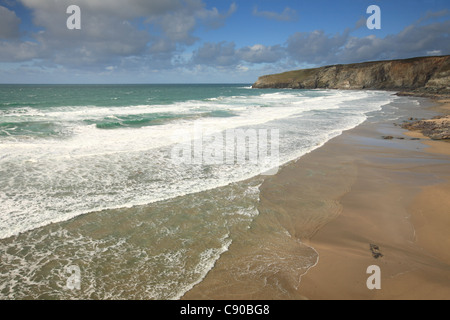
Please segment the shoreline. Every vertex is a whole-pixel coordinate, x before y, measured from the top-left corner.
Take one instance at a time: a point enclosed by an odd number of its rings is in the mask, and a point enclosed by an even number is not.
[[[449,144],[418,136],[388,122],[374,123],[367,122],[327,142],[324,146],[281,168],[277,175],[267,178],[260,188],[260,213],[251,229],[252,237],[233,244],[201,283],[185,294],[184,300],[211,299],[219,300],[232,299],[252,300],[257,299],[294,300],[309,299],[315,300],[428,299],[450,299],[450,258],[446,249],[450,243],[445,226],[450,224],[449,218],[443,211],[450,206],[444,195],[450,193]],[[382,289],[372,291],[367,289],[367,267],[377,264],[381,269]],[[265,259],[264,255],[278,257],[278,268],[274,271],[273,262],[243,263],[255,255]],[[263,282],[249,274],[239,277],[230,268],[262,271]],[[307,268],[296,268],[295,255],[308,255],[311,259]],[[442,109],[426,108],[433,112],[450,110],[448,103]],[[381,137],[392,133],[396,138],[387,141]],[[258,252],[258,246],[265,247],[265,251]]]
[[[304,240],[319,252],[319,262],[302,280],[300,291],[306,298],[315,300],[404,299],[421,300],[450,299],[450,257],[447,250],[449,243],[445,226],[449,226],[450,218],[445,211],[450,205],[445,195],[450,191],[450,171],[447,166],[450,161],[450,144],[443,141],[433,141],[416,132],[402,132],[406,137],[419,138],[424,147],[415,146],[405,139],[400,141],[404,148],[407,143],[413,145],[399,152],[392,144],[399,144],[399,141],[385,141],[384,146],[373,148],[362,145],[348,145],[352,141],[357,142],[368,124],[343,134],[342,138],[331,142],[327,148],[347,146],[357,162],[358,176],[350,191],[339,199],[343,207],[341,214],[322,228],[313,237]],[[381,290],[369,290],[365,284],[369,276],[365,270],[372,265],[378,265],[381,270]],[[430,108],[440,113],[444,113],[449,110],[449,103]],[[370,250],[374,245],[382,256],[377,258]],[[370,128],[369,133],[373,136],[377,128]]]

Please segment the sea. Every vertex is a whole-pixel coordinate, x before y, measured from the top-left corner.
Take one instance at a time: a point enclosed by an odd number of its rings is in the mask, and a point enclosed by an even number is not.
[[[259,188],[267,175],[276,174],[277,169],[318,148],[333,138],[373,117],[384,115],[389,118],[394,103],[410,102],[389,92],[369,91],[254,89],[248,84],[174,85],[0,85],[0,299],[134,299],[177,300],[202,281],[235,241],[250,231],[254,221],[258,216]],[[227,133],[244,134],[243,147],[244,156],[240,158],[236,139],[227,139]],[[261,149],[277,157],[261,164],[254,153]],[[303,260],[306,268],[315,265],[317,256]],[[222,155],[231,148],[231,159]]]

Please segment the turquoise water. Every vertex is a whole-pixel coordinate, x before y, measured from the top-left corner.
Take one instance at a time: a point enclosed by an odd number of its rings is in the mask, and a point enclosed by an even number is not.
[[[175,85],[169,84],[167,85],[0,85],[0,104],[1,108],[28,106],[33,106],[37,108],[44,108],[64,106],[84,106],[88,105],[103,106],[115,106],[153,104],[169,104],[191,100],[203,100],[221,96],[225,97],[240,94],[251,95],[242,90],[247,89],[250,85],[246,84],[238,85]]]
[[[234,116],[225,110],[218,110],[178,114],[174,113],[152,113],[126,114],[114,117],[114,108],[150,105],[171,105],[188,101],[205,101],[218,97],[224,98],[238,95],[243,96],[252,96],[246,85],[110,85],[75,85],[70,86],[64,85],[30,85],[26,86],[8,85],[0,85],[0,109],[3,113],[4,118],[0,124],[0,135],[29,135],[50,136],[63,134],[62,130],[57,121],[53,122],[44,116],[39,118],[40,113],[55,111],[62,107],[66,108],[64,111],[81,107],[90,107],[94,108],[105,107],[111,109],[111,114],[102,119],[85,117],[86,124],[94,124],[101,129],[110,129],[124,127],[139,127],[162,124],[175,119],[198,116],[226,117]]]
[[[249,84],[231,85],[26,85],[0,85],[0,92],[0,294],[0,298],[158,299],[177,299],[202,280],[214,264],[237,238],[246,235],[258,213],[259,187],[265,177],[260,174],[296,159],[322,145],[345,130],[353,128],[398,98],[389,93],[373,91],[285,90],[252,90]],[[249,133],[244,160],[250,160],[259,150],[252,149],[251,134],[278,132],[279,142],[270,141],[269,147],[277,146],[278,158],[272,162],[238,161],[238,152],[221,138],[238,130]],[[82,271],[81,290],[68,290],[66,266],[75,265]],[[173,161],[178,151],[192,149],[205,158],[190,162]],[[223,151],[219,147],[232,148],[233,161],[201,161]],[[316,260],[305,258],[305,268]],[[194,148],[201,145],[200,154]],[[261,149],[263,139],[256,146]]]

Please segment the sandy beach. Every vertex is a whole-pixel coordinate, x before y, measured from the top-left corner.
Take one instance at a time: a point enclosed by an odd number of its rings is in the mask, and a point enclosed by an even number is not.
[[[176,301],[183,309],[162,307],[165,315],[213,316],[213,310],[202,306],[202,300],[217,301],[214,315],[229,313],[220,301],[234,301],[233,315],[277,315],[276,304],[268,310],[255,307],[269,300],[287,301],[297,309],[304,300],[450,300],[450,23],[450,1],[297,1],[129,0],[125,6],[119,1],[0,0],[0,300],[129,300]]]
[[[363,125],[330,142],[319,151],[298,164],[307,166],[308,161],[321,163],[326,169],[330,164],[351,162],[357,171],[348,193],[337,199],[343,208],[340,215],[323,227],[311,237],[302,239],[317,250],[320,258],[318,264],[303,277],[300,287],[300,293],[309,299],[450,299],[450,264],[448,228],[450,224],[449,206],[450,176],[449,158],[450,144],[440,141],[433,141],[415,132],[407,132],[405,140],[387,140],[383,143],[369,143],[382,135],[380,127]],[[381,290],[368,290],[366,283],[368,276],[366,270],[369,265],[378,265],[381,269]],[[370,250],[372,245],[376,245],[383,256],[375,260]],[[424,148],[408,138],[420,138]],[[439,111],[444,112],[450,107],[447,102]]]
[[[253,234],[263,234],[233,245],[202,283],[186,294],[184,299],[303,299],[321,300],[398,299],[450,299],[450,240],[448,236],[450,197],[450,144],[442,141],[432,141],[416,132],[408,132],[391,123],[366,123],[330,141],[320,148],[283,168],[277,175],[266,179],[261,188],[260,215],[252,227]],[[252,264],[253,268],[273,269],[272,263],[268,265],[258,252],[259,247],[267,247],[266,254],[280,254],[279,265],[290,264],[290,268],[281,267],[266,277],[262,283],[255,278],[236,277],[231,270],[244,267],[244,261],[256,255],[260,256],[260,265]],[[309,269],[297,270],[293,258],[286,259],[285,251],[306,254],[312,250],[316,252],[316,261]],[[366,283],[368,277],[367,268],[373,264],[381,268],[381,290],[368,290]],[[429,112],[449,113],[449,105],[447,101],[431,108]],[[274,228],[288,234],[282,239],[272,237]],[[270,226],[270,239],[264,238],[264,226]],[[389,134],[393,139],[382,139]]]

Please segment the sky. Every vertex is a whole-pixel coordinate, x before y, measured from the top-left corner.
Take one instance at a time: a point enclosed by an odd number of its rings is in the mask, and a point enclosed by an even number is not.
[[[343,0],[335,1],[317,0],[311,1],[295,0],[57,0],[0,0],[0,83],[201,83],[253,83],[262,75],[327,65],[450,54],[450,0]],[[367,10],[372,4],[380,8],[380,29],[369,29],[367,23],[375,12]],[[76,5],[80,10],[79,21],[72,11],[66,12],[70,5]],[[68,28],[68,22],[79,22],[80,29]]]

